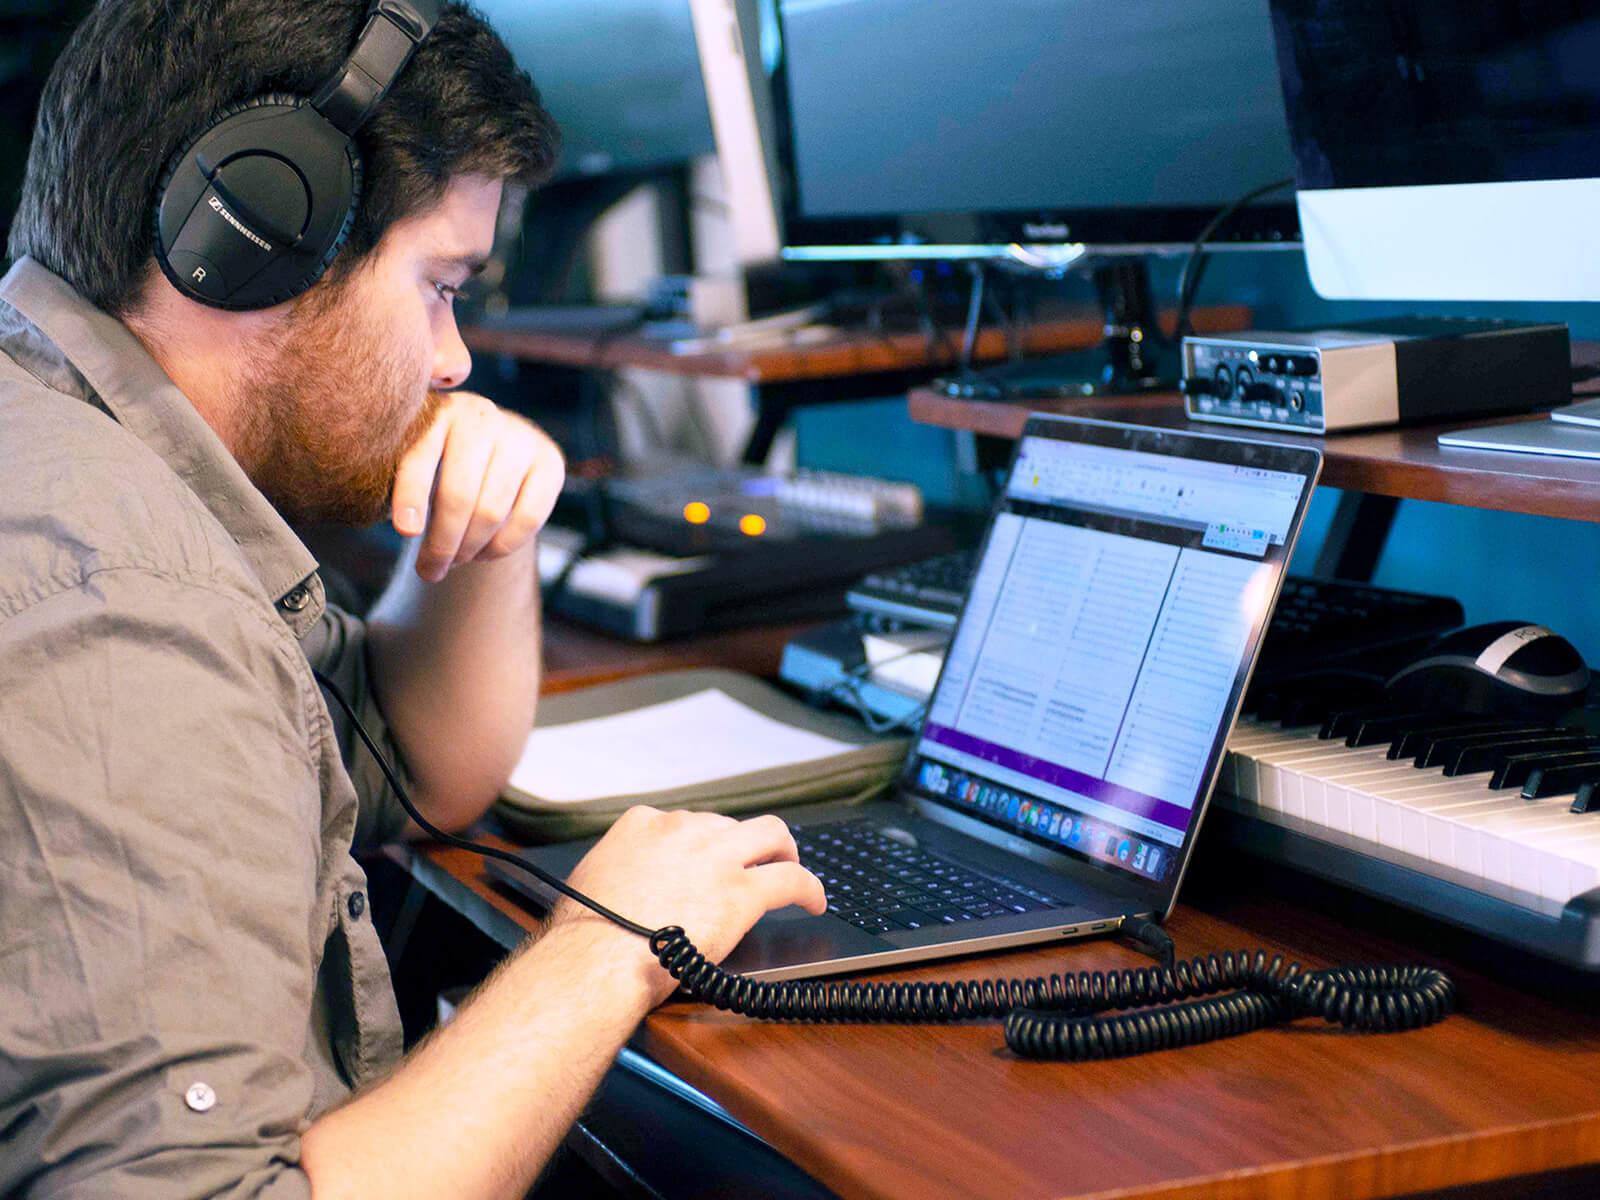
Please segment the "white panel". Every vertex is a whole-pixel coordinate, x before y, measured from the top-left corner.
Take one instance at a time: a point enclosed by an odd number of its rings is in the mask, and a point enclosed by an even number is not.
[[[1600,301],[1600,178],[1530,182],[1300,191],[1298,201],[1310,277],[1317,292],[1328,299]]]

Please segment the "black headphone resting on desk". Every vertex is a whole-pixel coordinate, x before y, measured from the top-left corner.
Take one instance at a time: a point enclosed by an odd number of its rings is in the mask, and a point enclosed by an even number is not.
[[[155,255],[166,277],[183,295],[208,306],[230,310],[262,309],[286,301],[308,290],[325,272],[350,231],[361,195],[362,165],[354,137],[439,18],[440,0],[374,0],[356,45],[344,64],[309,97],[278,93],[264,95],[223,110],[202,133],[172,159],[162,177],[156,210]]]

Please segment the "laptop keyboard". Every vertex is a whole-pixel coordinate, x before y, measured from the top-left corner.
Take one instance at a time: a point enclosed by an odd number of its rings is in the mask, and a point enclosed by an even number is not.
[[[976,873],[939,856],[890,837],[875,822],[861,819],[799,828],[794,831],[802,863],[822,880],[829,898],[829,912],[870,933],[915,929],[1062,906],[1065,902],[1014,882],[1002,882]]]

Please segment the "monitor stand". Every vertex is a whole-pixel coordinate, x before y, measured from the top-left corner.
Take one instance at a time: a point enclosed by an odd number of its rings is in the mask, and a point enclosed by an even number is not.
[[[933,386],[950,396],[994,401],[1122,396],[1177,391],[1179,370],[1176,348],[1168,343],[1157,322],[1148,269],[1143,258],[1123,258],[1095,265],[1092,276],[1105,316],[1105,339],[1093,349],[1011,363],[940,379]]]

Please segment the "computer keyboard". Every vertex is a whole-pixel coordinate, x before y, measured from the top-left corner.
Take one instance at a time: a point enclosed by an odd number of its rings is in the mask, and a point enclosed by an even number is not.
[[[1262,652],[1262,667],[1275,673],[1377,647],[1423,639],[1457,627],[1465,620],[1461,605],[1453,598],[1340,581],[1325,581],[1290,575],[1283,585]],[[930,627],[952,627],[965,596],[976,551],[955,551],[900,567],[874,571],[857,582],[847,594],[847,603],[857,612]]]
[[[1059,907],[1063,902],[1019,883],[997,881],[887,835],[877,823],[858,819],[798,828],[794,831],[802,863],[822,880],[829,899],[829,912],[868,932],[881,933]]]
[[[975,549],[947,553],[897,568],[875,571],[862,578],[847,594],[847,602],[854,611],[884,616],[933,627],[950,627],[954,625],[966,592],[976,555]]]
[[[1451,597],[1402,591],[1363,584],[1289,576],[1284,582],[1261,653],[1257,680],[1332,662],[1343,657],[1391,647],[1409,647],[1420,651],[1428,639],[1462,625],[1465,614],[1459,602]],[[1401,665],[1410,655],[1403,652],[1389,666]]]

